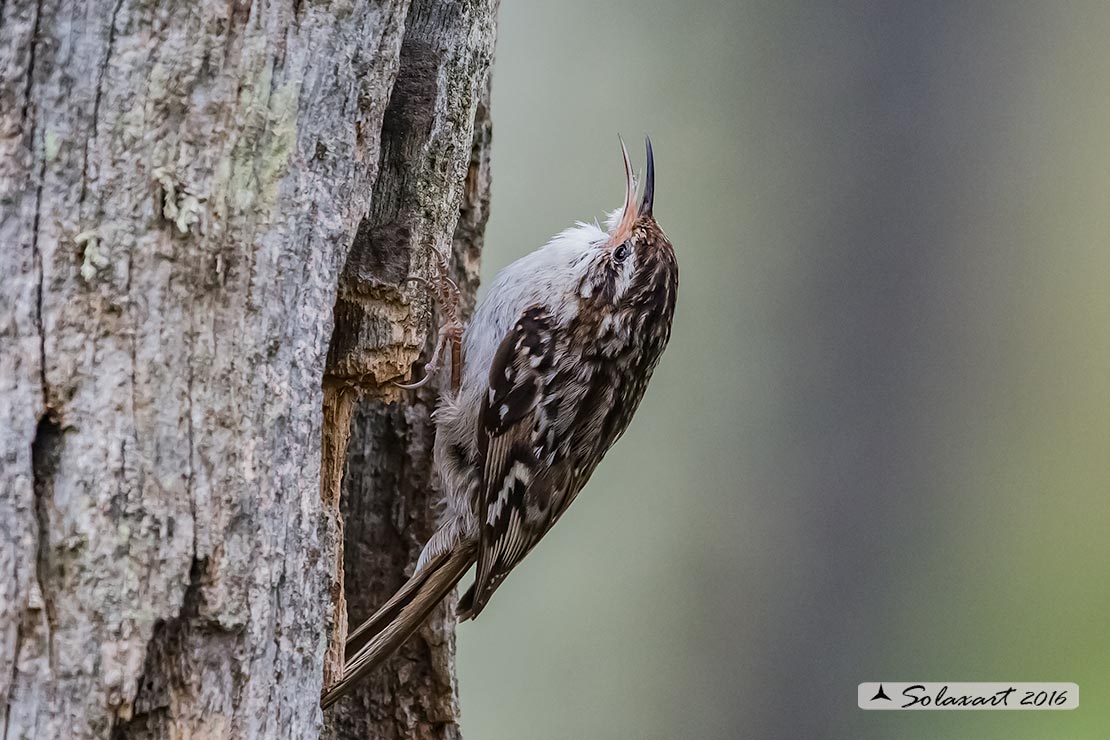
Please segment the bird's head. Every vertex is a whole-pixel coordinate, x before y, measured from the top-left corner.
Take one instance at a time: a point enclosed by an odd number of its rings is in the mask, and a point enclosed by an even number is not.
[[[617,306],[633,306],[645,309],[654,309],[667,314],[667,320],[673,310],[677,280],[677,265],[672,245],[654,217],[655,167],[652,145],[649,137],[646,141],[646,167],[643,191],[637,198],[637,182],[627,150],[622,139],[621,144],[625,173],[625,194],[623,206],[611,214],[607,222],[608,234],[594,244],[596,251],[589,273],[583,282],[583,297],[599,299]]]

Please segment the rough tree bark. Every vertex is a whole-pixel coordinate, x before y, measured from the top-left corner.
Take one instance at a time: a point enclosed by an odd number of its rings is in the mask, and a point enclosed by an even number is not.
[[[472,129],[492,52],[495,0],[388,0],[324,4],[149,0],[1,0],[0,9],[0,727],[3,738],[300,738],[317,736],[326,724],[318,707],[327,650],[344,632],[337,468],[345,455],[344,426],[333,410],[360,398],[346,509],[349,513],[347,563],[354,620],[400,576],[402,553],[428,525],[428,392],[413,396],[384,389],[416,361],[427,338],[429,303],[404,277],[427,272],[430,248],[454,245],[461,271],[473,278],[484,212],[486,120]],[[382,737],[448,737],[455,731],[450,627],[430,626],[420,661],[397,661],[364,697]],[[348,704],[327,731],[337,738],[380,734]],[[388,514],[398,533],[375,528]],[[400,496],[387,488],[397,475]]]
[[[425,287],[401,284],[410,272],[429,276],[432,254],[450,254],[465,316],[473,307],[483,232],[488,213],[490,124],[489,81],[460,95],[442,87],[442,79],[478,81],[492,51],[492,26],[480,30],[472,24],[497,10],[495,2],[487,3],[477,18],[458,13],[451,0],[420,3],[423,12],[406,26],[398,75],[383,127],[381,171],[370,213],[361,223],[342,276],[325,382],[325,449],[349,449],[345,476],[335,456],[322,477],[325,501],[341,508],[346,544],[337,569],[336,610],[356,626],[400,586],[435,525],[435,489],[430,477],[433,430],[430,418],[439,388],[434,382],[416,392],[402,392],[380,381],[404,369],[391,364],[396,344],[412,337],[396,333],[400,317],[411,315],[405,300],[410,296],[422,305],[421,319],[425,326],[431,312]],[[458,738],[452,613],[446,604],[390,663],[329,712],[328,727],[336,738]],[[326,675],[338,674],[347,624],[338,624],[333,632]],[[451,105],[451,100],[474,101],[468,108]],[[457,39],[469,35],[472,46],[458,44]],[[416,270],[411,267],[413,259],[424,260]],[[427,333],[429,353],[435,334]]]

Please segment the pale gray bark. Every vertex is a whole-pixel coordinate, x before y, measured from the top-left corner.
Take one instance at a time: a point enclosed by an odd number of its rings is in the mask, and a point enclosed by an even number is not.
[[[333,613],[338,530],[321,470],[325,364],[342,270],[356,232],[393,198],[419,198],[429,216],[416,237],[381,241],[382,265],[368,264],[377,302],[363,305],[367,327],[352,346],[365,357],[358,372],[335,375],[337,387],[382,398],[377,386],[407,370],[427,339],[427,301],[400,283],[409,270],[424,275],[428,248],[451,242],[470,153],[471,125],[492,52],[493,3],[368,2],[261,4],[244,1],[0,1],[0,582],[0,730],[4,738],[314,737],[324,725],[318,705],[329,633],[344,617]],[[446,143],[389,152],[393,132],[382,124],[412,30],[439,17],[445,30],[437,42],[467,63],[442,65],[430,91],[437,124],[455,133],[401,138]],[[444,184],[434,188],[399,182],[394,162],[433,165]],[[453,698],[449,686],[427,701]],[[398,394],[395,409],[412,405]]]

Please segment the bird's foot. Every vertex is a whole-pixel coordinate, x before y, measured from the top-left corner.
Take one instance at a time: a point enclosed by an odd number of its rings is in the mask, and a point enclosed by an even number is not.
[[[445,350],[450,350],[452,372],[451,377],[451,392],[457,391],[461,378],[461,341],[463,333],[463,325],[459,316],[460,288],[449,276],[449,266],[446,256],[437,253],[438,260],[434,263],[434,274],[430,280],[419,276],[412,276],[407,280],[423,284],[434,297],[438,304],[443,321],[438,330],[436,344],[431,359],[424,365],[425,375],[421,380],[408,384],[394,383],[397,387],[408,390],[424,387],[442,366]]]

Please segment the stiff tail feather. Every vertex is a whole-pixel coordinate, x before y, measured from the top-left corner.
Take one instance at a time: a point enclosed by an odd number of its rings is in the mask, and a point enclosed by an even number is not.
[[[373,615],[364,621],[353,631],[348,634],[345,645],[345,662],[349,662],[362,647],[380,632],[387,625],[396,619],[403,607],[412,601],[415,595],[437,569],[447,560],[449,553],[443,553],[427,564],[405,582],[387,602],[377,609]]]
[[[395,595],[354,631],[350,634],[346,645],[343,677],[323,694],[321,706],[326,709],[348,693],[360,679],[395,652],[424,622],[432,611],[455,586],[473,562],[474,556],[471,548],[462,547],[449,554],[442,555],[430,562],[403,585]]]

